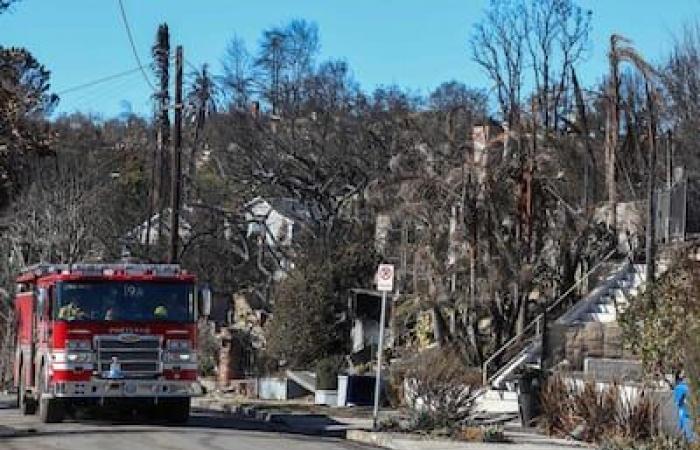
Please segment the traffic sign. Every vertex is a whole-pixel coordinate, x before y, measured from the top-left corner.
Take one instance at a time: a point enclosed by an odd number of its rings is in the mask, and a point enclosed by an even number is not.
[[[382,292],[381,307],[379,325],[379,336],[377,356],[373,414],[373,428],[378,430],[379,399],[381,383],[382,363],[384,340],[384,331],[386,319],[386,313],[387,293],[393,291],[394,270],[394,266],[389,264],[382,264],[378,266],[377,275],[377,289]]]
[[[377,290],[385,292],[389,292],[393,291],[394,271],[394,266],[390,264],[380,264],[377,273]]]

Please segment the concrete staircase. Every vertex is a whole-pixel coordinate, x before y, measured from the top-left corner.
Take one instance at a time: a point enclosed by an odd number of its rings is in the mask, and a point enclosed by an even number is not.
[[[287,370],[286,373],[287,378],[293,381],[306,390],[312,393],[316,392],[316,373],[309,371],[297,371]]]
[[[614,323],[635,297],[645,290],[646,282],[646,264],[616,263],[592,291],[562,314],[555,322],[564,325],[584,325],[589,322],[606,323]],[[484,370],[485,388],[475,402],[477,411],[492,413],[518,413],[517,386],[515,379],[519,371],[525,367],[539,367],[541,352],[541,336],[538,331],[527,337],[512,341],[513,350],[518,350],[518,344],[521,348],[492,374],[487,373],[488,364]],[[666,271],[666,264],[662,262],[657,265],[657,275]]]
[[[646,264],[627,264],[612,273],[585,297],[562,315],[556,322],[560,324],[571,325],[584,324],[588,322],[611,323],[616,322],[620,313],[624,312],[631,300],[644,291],[646,284]],[[658,264],[657,273],[663,273],[666,269],[665,264]]]

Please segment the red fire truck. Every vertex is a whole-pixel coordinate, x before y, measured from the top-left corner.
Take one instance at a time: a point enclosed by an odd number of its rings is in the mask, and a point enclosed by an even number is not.
[[[207,288],[198,289],[195,277],[176,265],[164,264],[83,264],[57,265],[41,264],[25,269],[18,278],[15,305],[17,335],[14,379],[18,394],[18,405],[24,414],[33,414],[38,410],[42,422],[59,422],[80,406],[106,407],[113,410],[123,406],[135,409],[146,408],[163,419],[173,422],[185,422],[189,416],[190,398],[198,392],[196,322],[199,316],[209,316],[212,295]]]

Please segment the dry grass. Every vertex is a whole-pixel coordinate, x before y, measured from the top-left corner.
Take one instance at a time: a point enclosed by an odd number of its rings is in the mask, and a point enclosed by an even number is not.
[[[629,398],[621,393],[619,386],[614,383],[599,389],[593,381],[586,381],[582,386],[567,382],[559,376],[553,376],[545,383],[541,396],[542,413],[540,424],[549,435],[570,436],[589,442],[601,442],[615,438],[619,438],[631,441],[647,441],[659,434],[655,422],[659,412],[659,406],[644,389],[633,398]]]

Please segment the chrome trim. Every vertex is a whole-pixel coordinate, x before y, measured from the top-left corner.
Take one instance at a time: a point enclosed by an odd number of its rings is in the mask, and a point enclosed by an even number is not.
[[[51,388],[51,392],[47,395],[42,395],[48,398],[52,397],[61,398],[128,398],[139,397],[143,398],[192,397],[202,395],[198,382],[194,381],[168,380],[93,380],[88,382],[56,382]]]

